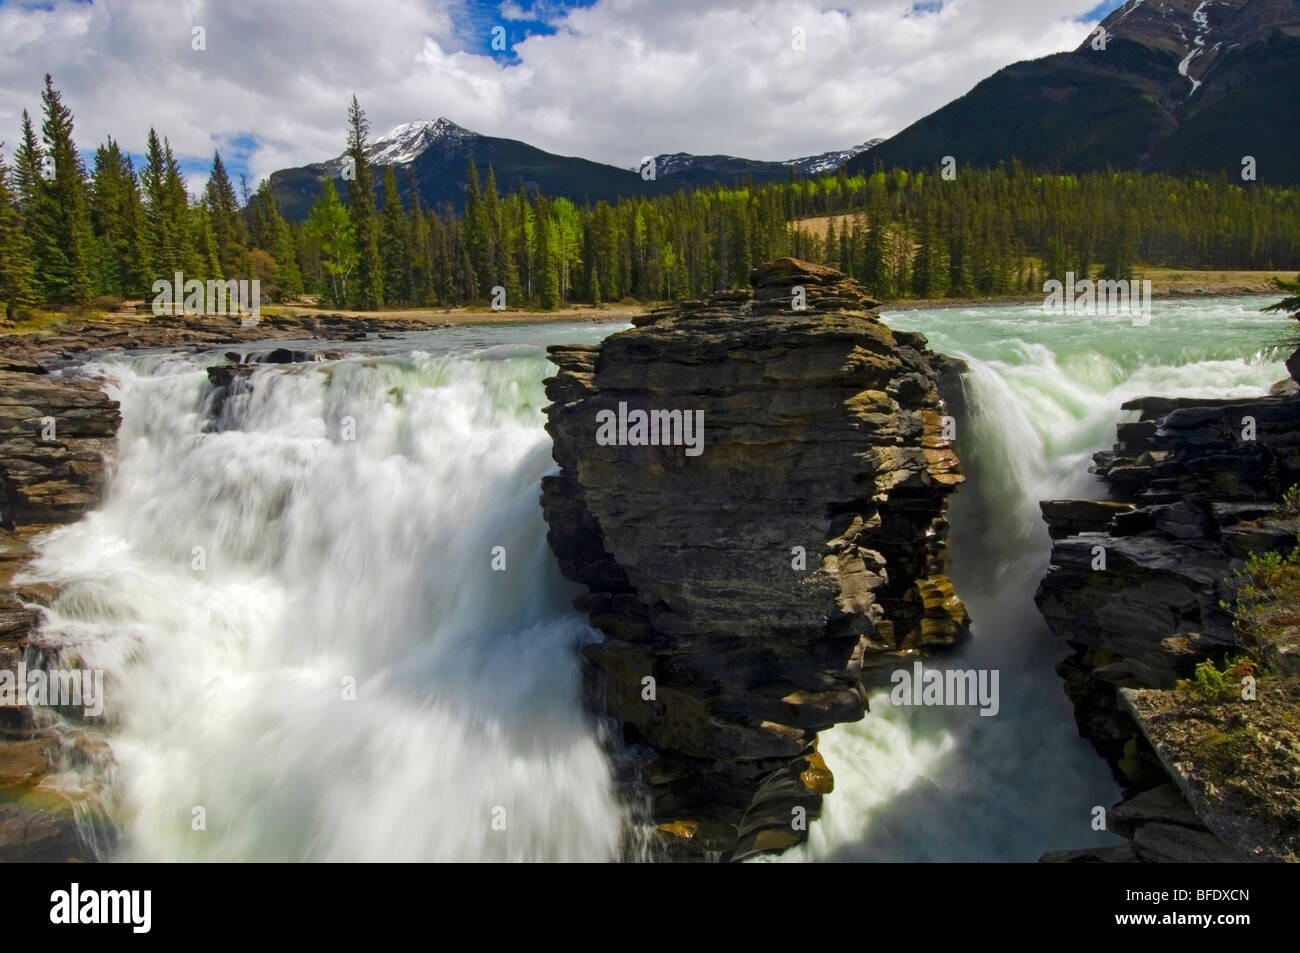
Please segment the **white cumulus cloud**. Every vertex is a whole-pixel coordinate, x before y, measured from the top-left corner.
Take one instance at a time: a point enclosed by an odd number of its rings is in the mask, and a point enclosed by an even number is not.
[[[23,107],[38,113],[42,75],[49,71],[75,114],[78,142],[89,149],[111,135],[130,151],[141,152],[149,127],[156,127],[191,164],[205,164],[215,147],[256,180],[279,168],[320,160],[342,151],[348,97],[356,92],[377,135],[398,123],[443,116],[482,133],[524,140],[546,150],[631,167],[646,154],[682,151],[782,159],[836,149],[897,131],[959,95],[1002,66],[1077,46],[1088,35],[1090,0],[949,0],[937,11],[889,0],[614,0],[567,10],[554,2],[483,4],[402,0],[186,0],[99,0],[92,4],[56,0],[47,6],[0,5],[0,137],[13,147]],[[519,41],[509,59],[487,53],[491,26],[542,18],[557,31]],[[202,28],[205,50],[193,50],[195,28]]]

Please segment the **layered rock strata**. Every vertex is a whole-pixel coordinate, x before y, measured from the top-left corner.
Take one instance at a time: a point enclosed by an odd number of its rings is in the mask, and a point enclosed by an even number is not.
[[[30,556],[29,541],[38,533],[79,518],[99,500],[120,417],[116,403],[107,397],[96,382],[45,375],[37,365],[26,372],[21,369],[0,370],[0,671],[17,675],[23,665],[34,666],[39,649],[40,612],[33,605],[47,604],[52,595],[43,586],[15,586],[13,578]],[[40,724],[31,706],[19,702],[16,696],[0,702],[0,860],[56,860],[89,858],[77,836],[72,801],[48,783],[52,761],[64,755],[64,742]]]
[[[1044,859],[1221,860],[1282,856],[1295,851],[1296,833],[1232,810],[1268,815],[1280,790],[1296,786],[1292,777],[1270,793],[1259,791],[1227,810],[1215,794],[1207,758],[1183,729],[1190,720],[1217,732],[1213,707],[1189,705],[1169,691],[1204,659],[1220,660],[1241,650],[1229,611],[1238,585],[1235,575],[1251,553],[1288,553],[1296,546],[1298,523],[1282,504],[1284,490],[1300,482],[1300,399],[1291,387],[1254,399],[1209,400],[1142,398],[1123,405],[1136,419],[1119,424],[1115,449],[1095,454],[1093,470],[1108,486],[1110,501],[1046,501],[1041,508],[1054,540],[1050,568],[1035,598],[1051,629],[1074,650],[1058,667],[1075,710],[1080,732],[1107,758],[1129,795],[1156,787],[1180,804],[1178,819],[1155,819],[1146,835],[1141,824],[1129,824],[1130,843],[1108,851],[1064,852]],[[1294,671],[1300,640],[1280,647],[1279,671]],[[1296,764],[1298,751],[1284,757]]]
[[[943,436],[943,406],[923,336],[891,330],[879,320],[862,288],[835,271],[789,258],[763,264],[751,274],[752,291],[726,292],[652,312],[596,347],[551,347],[558,373],[547,381],[548,423],[559,473],[543,479],[542,502],[550,543],[565,576],[587,587],[577,603],[605,639],[585,648],[590,701],[618,725],[624,742],[644,755],[641,773],[653,817],[672,856],[737,858],[798,843],[833,782],[815,747],[817,731],[864,715],[864,671],[911,653],[952,645],[968,636],[966,613],[944,571],[948,554],[946,498],[961,481],[958,460]],[[666,411],[703,424],[699,447],[640,441],[632,428],[638,411]]]

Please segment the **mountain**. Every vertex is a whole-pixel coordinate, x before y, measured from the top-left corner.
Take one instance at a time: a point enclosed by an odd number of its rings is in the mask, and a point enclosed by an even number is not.
[[[576,202],[608,200],[631,194],[662,195],[684,187],[728,183],[748,175],[758,182],[784,180],[791,174],[816,175],[831,171],[881,140],[873,140],[847,150],[780,162],[757,161],[725,156],[695,156],[684,153],[656,156],[656,179],[645,181],[637,170],[623,169],[580,158],[555,155],[515,140],[486,136],[441,118],[402,124],[367,145],[367,158],[377,167],[393,164],[404,199],[408,184],[408,168],[414,171],[423,206],[433,207],[448,203],[459,209],[463,206],[468,162],[472,157],[484,178],[491,165],[501,191],[513,191],[521,181],[528,190],[536,188],[549,197],[565,196]],[[343,154],[328,161],[274,172],[269,179],[285,216],[296,221],[306,217],[325,177],[334,177],[342,195]],[[382,185],[382,171],[376,177],[376,187]]]
[[[1240,178],[1243,156],[1255,157],[1258,181],[1276,184],[1300,184],[1300,0],[1129,0],[1103,20],[1099,30],[1072,51],[1007,66],[967,93],[845,165],[849,171],[871,170],[876,162],[912,168],[933,167],[950,154],[961,165],[988,166],[1015,156],[1023,165],[1064,172],[1080,172],[1110,167],[1181,174],[1200,172]]]
[[[407,167],[413,169],[424,207],[435,207],[447,202],[458,208],[463,206],[468,162],[472,158],[485,178],[489,165],[493,166],[500,190],[513,191],[521,180],[527,189],[537,188],[548,196],[567,196],[579,202],[586,196],[593,201],[617,199],[621,195],[665,191],[656,182],[643,182],[636,172],[573,157],[558,156],[514,140],[486,136],[464,128],[444,118],[404,124],[367,145],[367,155],[376,166],[395,165],[400,191],[407,192]],[[343,154],[326,162],[274,172],[269,180],[287,218],[298,220],[305,218],[319,193],[322,179],[333,176],[343,195]],[[382,185],[383,171],[377,171],[376,186]]]
[[[786,180],[793,169],[796,174],[811,176],[833,172],[850,159],[872,148],[884,140],[873,139],[845,150],[833,151],[796,159],[777,161],[752,160],[723,155],[698,156],[686,153],[662,154],[655,157],[656,175],[659,180],[671,179],[679,184],[706,185],[719,181],[725,182],[749,175],[757,182]]]

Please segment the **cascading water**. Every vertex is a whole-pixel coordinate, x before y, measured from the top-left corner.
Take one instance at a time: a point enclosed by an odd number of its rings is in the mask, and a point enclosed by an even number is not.
[[[1033,306],[911,311],[885,316],[891,325],[924,332],[933,350],[966,360],[967,419],[957,421],[957,447],[968,482],[952,499],[952,578],[972,617],[973,640],[952,657],[928,660],[926,666],[999,671],[1000,711],[986,718],[975,708],[892,706],[889,689],[872,691],[866,719],[822,733],[820,748],[837,781],[806,844],[782,859],[989,861],[1033,861],[1046,850],[1113,844],[1113,835],[1092,830],[1093,806],[1110,807],[1121,795],[1105,764],[1077,733],[1073,713],[1053,666],[1068,649],[1048,631],[1032,600],[1047,566],[1051,543],[1037,502],[1057,498],[1105,498],[1105,486],[1086,472],[1092,452],[1112,445],[1122,402],[1143,395],[1202,397],[1256,396],[1286,375],[1280,321],[1259,311],[1266,299],[1156,302],[1152,323],[1140,327],[1124,316],[1048,316]]]
[[[552,462],[542,416],[543,342],[591,343],[618,328],[554,324],[537,328],[453,329],[363,345],[364,354],[312,365],[258,367],[220,402],[204,371],[218,356],[145,355],[94,364],[123,406],[118,462],[105,505],[84,520],[49,535],[28,575],[62,587],[44,636],[86,667],[107,672],[107,753],[62,775],[69,790],[108,778],[107,810],[119,834],[108,855],[123,859],[589,859],[617,857],[626,816],[616,799],[606,753],[580,706],[577,644],[591,635],[548,551],[537,483]],[[1258,312],[1261,300],[1159,303],[1147,328],[1118,319],[1048,318],[1025,306],[893,314],[890,323],[927,332],[933,349],[968,359],[969,418],[958,422],[958,445],[970,482],[953,500],[953,577],[974,618],[974,642],[941,665],[1000,670],[1000,711],[890,707],[887,691],[875,691],[867,719],[824,733],[821,748],[837,780],[806,845],[783,858],[1032,860],[1045,849],[1096,844],[1089,811],[1118,797],[1106,766],[1080,738],[1053,665],[1066,651],[1044,628],[1031,599],[1050,549],[1036,501],[1102,492],[1085,472],[1089,453],[1110,443],[1120,402],[1141,394],[1213,396],[1256,394],[1284,374],[1268,344],[1279,322]],[[506,570],[490,568],[496,546],[504,547]]]
[[[590,635],[549,552],[538,501],[539,478],[552,463],[540,410],[548,364],[538,346],[497,346],[443,353],[412,351],[312,365],[258,367],[212,418],[214,394],[201,363],[181,356],[153,356],[99,365],[123,411],[118,466],[103,508],[49,538],[32,574],[63,586],[46,633],[86,667],[106,671],[110,740],[117,781],[112,812],[122,834],[114,855],[124,859],[490,860],[495,859],[611,859],[617,853],[622,822],[604,752],[581,709],[577,643]],[[589,325],[563,334],[592,336]]]

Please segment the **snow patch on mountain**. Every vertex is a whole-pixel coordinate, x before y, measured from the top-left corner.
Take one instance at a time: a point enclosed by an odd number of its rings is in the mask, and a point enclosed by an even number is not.
[[[788,160],[783,163],[807,175],[815,175],[834,171],[851,159],[884,141],[884,138],[875,138],[841,151],[826,152],[819,155]]]
[[[1196,91],[1202,83],[1189,74],[1190,65],[1193,59],[1204,52],[1205,40],[1210,31],[1207,7],[1211,0],[1203,0],[1192,14],[1192,19],[1195,24],[1196,32],[1188,53],[1179,64],[1177,70],[1180,75],[1189,79],[1192,85],[1188,98]]]
[[[1144,0],[1130,0],[1131,3],[1126,3],[1120,16],[1116,23],[1123,22],[1131,14],[1144,4]]]
[[[790,167],[804,175],[818,175],[834,171],[852,158],[885,140],[876,138],[844,150],[836,150],[810,156],[776,162],[747,159],[722,155],[701,156],[683,152],[654,156],[656,178],[668,178],[688,172],[700,170],[726,175],[743,175],[745,171],[755,171],[779,166]]]
[[[663,154],[653,157],[656,178],[663,177],[671,177],[676,174],[689,171],[702,165],[700,157],[688,153],[680,152],[673,154]],[[709,157],[714,158],[730,159],[730,157]],[[640,171],[639,167],[632,171]]]

